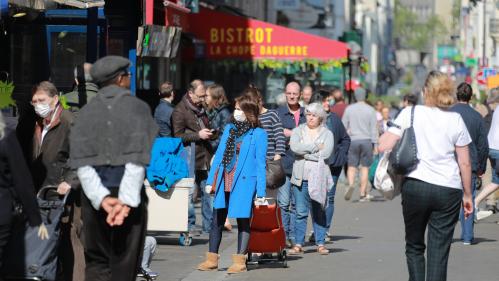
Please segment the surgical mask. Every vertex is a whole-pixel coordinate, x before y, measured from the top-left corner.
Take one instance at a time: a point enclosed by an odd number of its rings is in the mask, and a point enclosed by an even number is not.
[[[237,109],[235,110],[233,115],[235,120],[239,122],[243,122],[246,121],[246,117],[243,111],[241,110],[237,110]]]
[[[35,105],[34,108],[37,115],[43,118],[45,118],[49,115],[51,111],[50,106],[48,103],[39,103]]]
[[[333,106],[335,104],[335,100],[333,99],[332,99],[328,101],[329,106]]]

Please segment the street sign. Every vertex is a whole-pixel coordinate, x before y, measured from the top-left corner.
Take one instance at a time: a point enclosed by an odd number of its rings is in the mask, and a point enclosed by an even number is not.
[[[487,79],[487,87],[488,89],[492,89],[498,87],[499,87],[499,75],[495,75],[493,76],[489,76]]]

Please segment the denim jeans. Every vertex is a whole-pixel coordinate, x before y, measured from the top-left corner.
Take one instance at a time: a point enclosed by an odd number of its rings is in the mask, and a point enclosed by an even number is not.
[[[210,233],[213,209],[213,203],[214,199],[212,195],[206,193],[205,189],[208,171],[204,170],[197,170],[195,178],[195,186],[189,190],[189,195],[188,218],[188,224],[189,230],[192,230],[196,223],[196,218],[194,205],[193,200],[193,194],[195,189],[200,188],[201,200],[202,228],[203,232]]]
[[[492,180],[491,178],[492,183],[499,184],[499,173],[496,173],[496,165],[498,165],[497,162],[499,162],[499,150],[491,149],[489,149],[489,158],[491,163],[492,175]]]
[[[189,189],[188,204],[188,227],[189,231],[193,230],[195,226],[196,222],[196,217],[194,204],[193,199],[193,195],[196,188],[198,188],[196,184]]]
[[[151,236],[146,236],[142,259],[141,266],[146,272],[150,272],[150,268],[149,267],[152,259],[155,253],[157,245],[157,242],[155,238]]]
[[[308,191],[308,181],[303,181],[301,187],[295,186],[293,184],[293,190],[296,206],[295,236],[295,243],[299,245],[303,246],[305,241],[305,236],[307,228],[307,222],[309,213],[311,210],[315,240],[317,245],[324,245],[325,243],[326,226],[327,222],[326,213],[321,204],[315,201],[311,200]]]
[[[466,220],[464,217],[464,211],[461,207],[460,216],[459,218],[460,220],[462,232],[461,230],[461,240],[464,242],[469,242],[469,243],[473,242],[474,238],[474,223],[475,207],[474,202],[476,194],[476,182],[477,178],[475,173],[472,176],[472,184],[471,186],[472,190],[473,208],[473,212]]]
[[[462,190],[439,186],[413,179],[408,179],[403,183],[402,190],[402,201],[404,222],[405,226],[406,256],[409,275],[409,281],[447,281],[447,271],[448,259],[455,226],[458,220],[463,194]],[[425,262],[425,232],[428,227],[427,240],[427,248],[426,253],[427,259]]]
[[[208,175],[208,171],[204,170],[196,171],[196,183],[199,187],[201,191],[201,204],[202,224],[203,232],[209,233],[211,228],[213,215],[213,205],[214,197],[210,194],[205,191],[206,182]]]
[[[334,213],[334,205],[336,189],[337,184],[339,177],[333,175],[333,185],[331,189],[328,193],[327,195],[328,205],[325,210],[326,214],[326,232],[328,233],[332,224],[332,221]]]
[[[284,229],[285,230],[286,238],[294,242],[295,238],[295,232],[294,234],[295,226],[295,202],[290,181],[290,177],[287,175],[285,184],[279,188],[277,196],[277,200],[280,210],[281,208],[281,213]]]

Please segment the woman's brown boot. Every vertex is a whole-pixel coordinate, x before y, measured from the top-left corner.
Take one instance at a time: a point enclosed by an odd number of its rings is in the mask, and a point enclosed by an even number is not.
[[[209,252],[207,252],[206,255],[206,260],[200,264],[198,265],[197,269],[201,271],[210,271],[217,270],[218,268],[218,262],[219,258],[218,254]]]
[[[246,264],[246,255],[239,255],[235,254],[233,255],[232,256],[233,264],[228,268],[227,273],[231,274],[244,272],[247,271]]]

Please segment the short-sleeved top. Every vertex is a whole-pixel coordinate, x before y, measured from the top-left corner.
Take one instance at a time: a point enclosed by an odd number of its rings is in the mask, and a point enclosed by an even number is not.
[[[406,176],[436,185],[458,189],[462,189],[462,184],[460,172],[455,154],[455,146],[467,146],[472,141],[462,118],[458,113],[442,110],[436,107],[416,106],[414,116],[414,127],[418,152],[417,154],[419,161],[417,168]],[[399,114],[394,123],[402,128],[390,127],[388,131],[402,137],[403,129],[410,127],[411,111],[411,107],[408,107]]]
[[[497,107],[493,114],[491,126],[488,134],[488,138],[489,148],[492,149],[499,150],[499,107]]]

